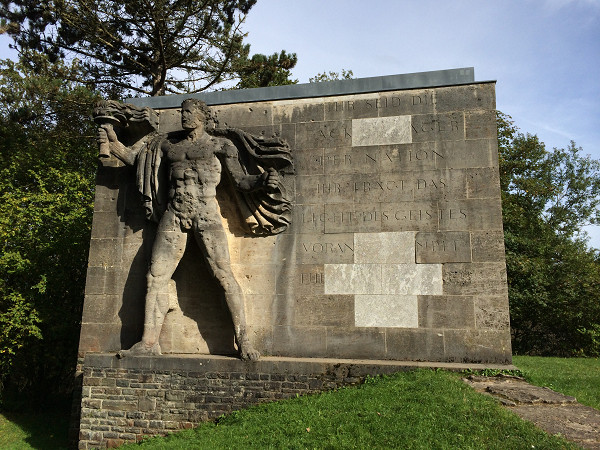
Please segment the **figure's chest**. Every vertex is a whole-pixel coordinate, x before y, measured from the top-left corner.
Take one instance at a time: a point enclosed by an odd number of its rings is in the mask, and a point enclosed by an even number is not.
[[[199,163],[205,163],[211,165],[217,163],[218,159],[216,155],[217,151],[217,142],[211,139],[211,140],[201,142],[195,141],[183,141],[170,146],[167,152],[167,157],[170,162],[178,162],[187,160]]]

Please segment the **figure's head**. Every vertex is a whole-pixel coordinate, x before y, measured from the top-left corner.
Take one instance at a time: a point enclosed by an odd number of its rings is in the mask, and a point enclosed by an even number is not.
[[[199,128],[209,128],[214,121],[210,110],[207,106],[206,103],[200,100],[191,98],[183,101],[181,113],[181,119],[182,127],[187,130],[191,130]]]

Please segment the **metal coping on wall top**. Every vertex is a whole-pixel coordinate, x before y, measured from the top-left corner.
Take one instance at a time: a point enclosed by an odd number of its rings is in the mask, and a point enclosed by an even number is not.
[[[462,68],[375,77],[290,85],[249,89],[217,91],[192,94],[183,94],[164,96],[126,99],[125,102],[141,107],[147,106],[156,109],[178,108],[186,98],[198,98],[210,105],[256,102],[264,101],[321,97],[377,92],[469,84],[474,82],[474,67]]]

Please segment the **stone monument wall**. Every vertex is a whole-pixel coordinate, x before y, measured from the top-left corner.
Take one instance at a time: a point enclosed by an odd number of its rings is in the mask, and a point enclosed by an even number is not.
[[[440,87],[211,106],[221,126],[234,126],[258,136],[279,136],[289,143],[294,159],[295,175],[285,175],[284,183],[293,202],[293,221],[287,231],[276,236],[254,237],[245,233],[225,174],[217,195],[228,239],[232,268],[244,292],[247,320],[253,343],[262,354],[279,356],[510,363],[511,355],[496,138],[494,82]],[[99,171],[80,352],[115,352],[138,342],[142,331],[147,266],[155,228],[144,218],[132,171],[112,158]],[[191,243],[170,285],[172,301],[160,338],[163,353],[228,354],[235,352],[231,319],[215,282],[208,274],[197,246]],[[156,108],[160,113],[160,132],[180,130],[180,108]]]
[[[141,340],[143,326],[148,265],[157,225],[147,221],[136,182],[136,170],[113,157],[104,159],[99,168],[80,345],[82,392],[78,434],[80,448],[104,447],[193,426],[201,421],[256,402],[308,393],[359,381],[362,377],[423,365],[442,367],[510,367],[511,357],[507,288],[499,185],[494,82],[474,82],[472,68],[449,71],[209,94],[202,96],[218,120],[218,127],[235,127],[259,137],[277,136],[289,144],[294,162],[294,173],[281,173],[281,186],[292,205],[292,224],[282,233],[270,236],[250,236],[225,171],[217,190],[218,209],[226,232],[233,274],[242,288],[250,341],[264,359],[248,362],[224,356],[236,354],[232,320],[221,289],[208,272],[201,252],[192,236],[168,287],[169,307],[159,338],[163,356],[129,356],[119,360],[114,355]],[[139,106],[149,106],[158,112],[159,133],[181,130],[181,96],[149,99],[131,99]]]

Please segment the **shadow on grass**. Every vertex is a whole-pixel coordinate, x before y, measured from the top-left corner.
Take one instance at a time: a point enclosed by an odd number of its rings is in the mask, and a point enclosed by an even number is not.
[[[14,411],[0,410],[0,413],[9,421],[17,427],[21,429],[24,436],[21,440],[10,444],[8,448],[13,448],[24,449],[28,448],[39,449],[69,449],[69,443],[68,437],[70,418],[70,411],[66,411],[63,407],[54,409],[49,408],[43,411]]]

